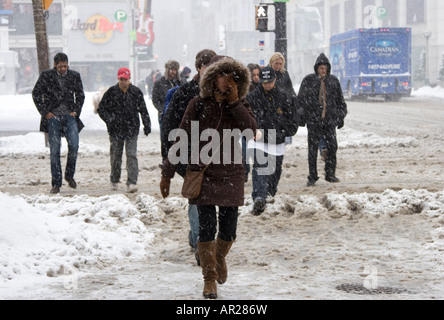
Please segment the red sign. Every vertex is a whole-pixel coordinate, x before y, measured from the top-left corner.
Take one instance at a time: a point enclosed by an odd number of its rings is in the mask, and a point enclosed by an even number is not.
[[[12,0],[0,0],[0,11],[6,10],[7,11],[13,10],[12,9]]]
[[[139,20],[139,24],[137,30],[137,44],[145,46],[151,46],[154,42],[155,34],[154,36],[153,26],[154,22],[151,18],[149,14],[141,13],[140,12]]]

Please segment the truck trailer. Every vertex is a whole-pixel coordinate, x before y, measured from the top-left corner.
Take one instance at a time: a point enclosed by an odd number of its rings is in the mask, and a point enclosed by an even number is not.
[[[332,66],[332,72],[340,81],[344,96],[348,99],[374,97],[381,96],[388,100],[398,100],[402,97],[409,97],[412,91],[411,70],[411,28],[390,28],[368,29],[359,28],[331,36],[330,43],[330,58]]]

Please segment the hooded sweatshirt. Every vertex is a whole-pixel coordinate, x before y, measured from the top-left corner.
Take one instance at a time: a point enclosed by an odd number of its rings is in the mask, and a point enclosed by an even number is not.
[[[321,53],[317,59],[314,66],[314,73],[306,76],[303,80],[298,95],[298,106],[303,107],[305,121],[310,124],[318,124],[322,122],[325,124],[333,126],[339,126],[343,123],[347,113],[347,105],[344,100],[339,80],[333,75],[331,75],[331,65],[325,54]],[[318,66],[323,65],[327,66],[327,74],[324,80],[326,91],[326,113],[325,118],[322,117],[323,109],[319,96],[321,88],[321,81],[320,76],[318,73]]]

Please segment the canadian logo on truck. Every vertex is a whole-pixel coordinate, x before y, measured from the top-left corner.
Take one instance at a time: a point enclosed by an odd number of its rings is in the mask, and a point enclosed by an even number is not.
[[[400,47],[396,42],[387,40],[381,40],[383,41],[378,41],[372,44],[370,44],[368,48],[371,53],[378,56],[382,56],[389,55],[389,56],[397,54],[401,52],[401,48]]]

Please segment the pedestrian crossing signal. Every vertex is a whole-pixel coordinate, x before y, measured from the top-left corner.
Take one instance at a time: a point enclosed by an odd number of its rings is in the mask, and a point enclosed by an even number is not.
[[[268,31],[268,6],[261,5],[263,6],[256,6],[256,30],[258,30],[262,32],[264,32]]]

